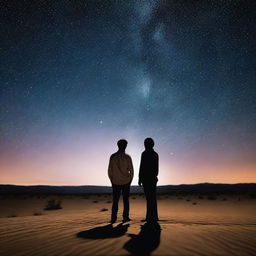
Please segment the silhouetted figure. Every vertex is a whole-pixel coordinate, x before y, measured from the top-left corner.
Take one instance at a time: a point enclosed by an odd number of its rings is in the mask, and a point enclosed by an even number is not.
[[[122,223],[113,228],[112,224],[111,224],[104,226],[102,226],[87,230],[77,233],[77,237],[89,239],[97,239],[114,238],[122,236],[127,232],[129,225],[130,224],[123,225]]]
[[[146,221],[149,222],[154,222],[158,221],[157,201],[156,198],[156,187],[158,179],[157,176],[158,176],[159,162],[158,154],[154,151],[153,146],[154,148],[154,142],[152,138],[146,138],[144,142],[145,147],[145,151],[142,153],[139,174],[139,186],[143,185],[144,192],[146,197],[147,205]]]
[[[130,221],[129,214],[129,201],[130,185],[133,178],[133,166],[131,157],[127,154],[125,152],[128,142],[125,140],[119,140],[117,143],[118,147],[118,151],[111,155],[109,163],[108,171],[108,175],[112,184],[113,194],[113,199],[111,219],[111,223],[116,222],[118,209],[118,204],[121,192],[123,197],[123,222]]]
[[[141,226],[141,230],[139,234],[138,235],[130,234],[131,239],[124,245],[124,249],[128,251],[133,255],[144,256],[148,255],[156,249],[157,249],[160,243],[160,238],[161,230],[160,225],[156,222],[154,223],[145,223],[145,224]]]

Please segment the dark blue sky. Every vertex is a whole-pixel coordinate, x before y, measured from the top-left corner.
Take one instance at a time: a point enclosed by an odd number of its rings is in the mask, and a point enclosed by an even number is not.
[[[0,124],[1,140],[0,173],[2,177],[1,183],[40,184],[108,184],[106,171],[109,154],[116,150],[115,142],[123,137],[129,141],[127,151],[134,159],[134,164],[137,169],[145,137],[151,136],[155,139],[156,149],[160,154],[162,176],[160,184],[204,182],[256,182],[256,72],[255,27],[256,5],[254,1],[199,1],[190,0],[168,1],[120,1],[77,1],[73,0],[45,1],[3,1],[1,9],[1,66]]]

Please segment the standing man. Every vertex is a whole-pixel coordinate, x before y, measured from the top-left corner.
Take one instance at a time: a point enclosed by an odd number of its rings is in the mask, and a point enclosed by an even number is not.
[[[159,164],[159,159],[158,154],[154,151],[153,146],[154,148],[154,142],[152,138],[146,138],[144,142],[145,150],[142,154],[141,156],[141,160],[139,174],[139,186],[143,186],[144,191],[147,203],[147,206],[146,221],[152,223],[152,222],[156,222],[159,220],[158,217],[157,205],[156,194],[156,187],[158,179],[157,176],[158,176]]]
[[[113,194],[113,201],[112,208],[111,223],[115,223],[117,219],[118,205],[119,200],[121,192],[123,197],[123,222],[127,222],[130,221],[129,214],[129,201],[130,185],[132,181],[134,172],[133,170],[133,166],[131,157],[127,154],[125,152],[128,142],[123,139],[117,142],[118,147],[118,151],[111,155],[109,162],[108,171],[108,175],[110,180],[112,184]]]

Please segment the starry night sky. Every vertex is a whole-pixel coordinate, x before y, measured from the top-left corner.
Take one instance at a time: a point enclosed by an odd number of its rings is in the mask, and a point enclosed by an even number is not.
[[[116,140],[123,138],[128,140],[127,152],[133,158],[135,170],[134,185],[138,182],[138,166],[145,137],[152,137],[155,141],[155,149],[160,155],[160,167],[159,184],[172,184],[210,182],[236,183],[241,182],[256,182],[256,35],[256,1],[238,0],[114,0],[55,0],[20,1],[3,0],[1,5],[0,116],[0,184],[33,184],[78,185],[82,184],[109,185],[107,167],[110,154],[116,151]]]

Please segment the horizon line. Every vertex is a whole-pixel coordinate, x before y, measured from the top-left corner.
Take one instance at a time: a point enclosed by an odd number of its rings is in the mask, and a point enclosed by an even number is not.
[[[54,185],[38,184],[30,185],[18,184],[20,185],[14,184],[0,184],[0,186],[25,186],[29,187],[34,186],[40,186],[57,187],[86,187],[84,186],[91,187],[113,187],[110,185]],[[191,185],[198,185],[205,184],[222,185],[230,185],[247,184],[256,184],[256,182],[250,182],[232,183],[224,183],[206,182],[203,182],[199,183],[189,183],[173,184],[161,185],[157,185],[157,187],[170,186],[174,186]],[[131,187],[140,187],[137,185],[131,185]]]

